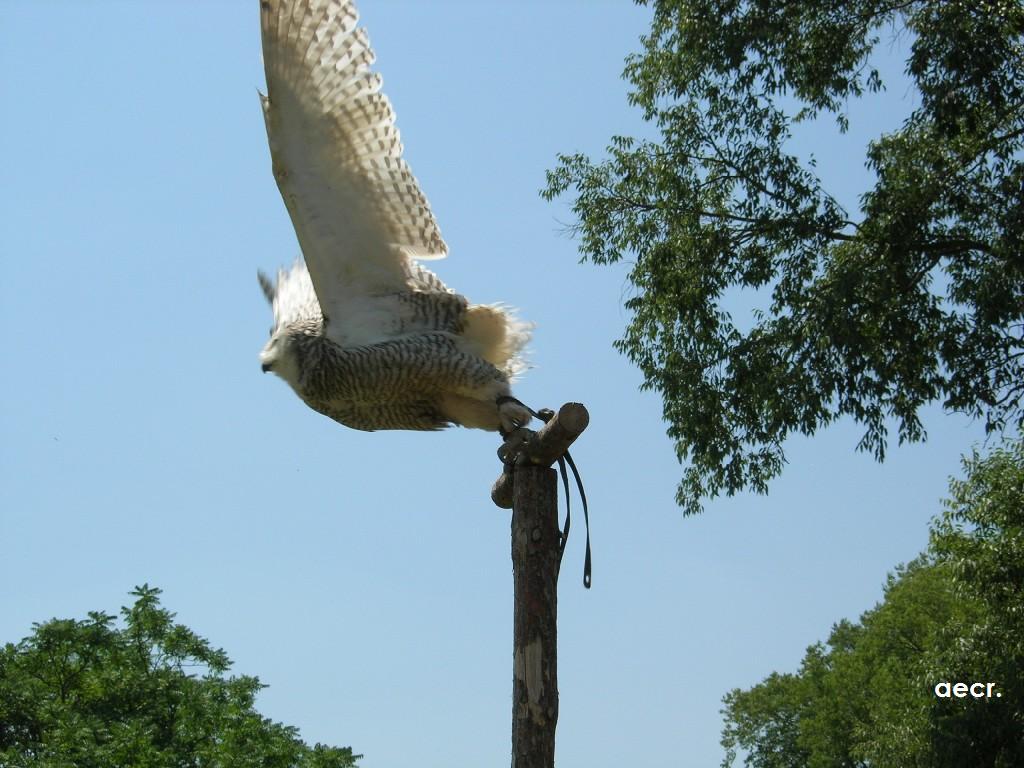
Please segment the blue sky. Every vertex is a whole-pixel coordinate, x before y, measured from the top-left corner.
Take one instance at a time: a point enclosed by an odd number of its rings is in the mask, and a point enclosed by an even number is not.
[[[261,374],[257,357],[271,320],[254,274],[294,260],[298,245],[273,180],[256,91],[263,83],[256,2],[8,2],[0,34],[6,184],[0,188],[4,399],[0,416],[0,641],[16,641],[37,621],[119,608],[135,584],[158,585],[178,619],[229,652],[238,673],[256,674],[270,686],[258,699],[263,714],[300,728],[305,740],[354,746],[365,768],[502,766],[510,753],[512,591],[508,515],[488,500],[498,466],[495,435],[461,429],[432,435],[349,431],[306,408],[280,380]],[[672,502],[680,472],[653,393],[639,393],[640,374],[610,346],[625,326],[626,266],[578,265],[567,202],[547,204],[537,194],[558,151],[600,154],[611,134],[646,131],[626,102],[621,63],[648,25],[649,11],[626,2],[426,3],[363,0],[360,6],[413,168],[436,213],[452,255],[433,266],[445,281],[477,302],[505,301],[537,323],[529,371],[515,392],[535,408],[579,399],[590,408],[593,423],[574,452],[591,498],[595,588],[582,589],[582,520],[569,544],[560,587],[559,768],[710,766],[719,763],[720,699],[728,690],[796,666],[806,647],[877,601],[886,572],[925,548],[928,524],[963,453],[983,437],[980,425],[931,409],[927,444],[893,448],[884,466],[853,450],[861,431],[845,423],[787,445],[789,466],[767,495],[713,500],[699,518],[684,518]],[[798,151],[815,155],[828,188],[851,208],[870,179],[861,162],[866,139],[898,124],[913,102],[898,82],[870,106],[851,105],[851,132],[838,139],[829,124],[800,130]],[[898,52],[885,48],[887,70],[899,73]]]

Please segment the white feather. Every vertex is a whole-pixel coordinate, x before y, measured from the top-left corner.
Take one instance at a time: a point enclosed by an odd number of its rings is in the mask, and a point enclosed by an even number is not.
[[[508,381],[526,367],[521,355],[532,329],[501,305],[470,305],[417,261],[444,257],[448,251],[426,199],[402,155],[403,149],[390,102],[381,91],[381,76],[370,69],[375,57],[351,0],[261,0],[261,23],[267,94],[261,97],[275,178],[295,228],[304,260],[279,273],[276,286],[261,278],[275,315],[275,331],[263,354],[264,365],[285,377],[305,400],[300,371],[289,363],[288,325],[304,322],[338,346],[383,349],[391,338],[442,338],[441,348],[456,343],[467,369],[483,365],[495,374],[486,384],[464,391],[457,386],[443,393],[435,406],[441,416],[421,417],[419,408],[426,393],[417,392],[408,412],[389,421],[413,428],[434,428],[445,420],[492,430],[512,417],[521,424],[529,416],[510,403],[497,408],[495,398],[509,392]],[[334,406],[350,414],[352,405],[306,400],[314,407],[362,429],[378,428],[376,416],[339,417]],[[434,368],[444,373],[455,363],[441,358]]]
[[[279,0],[263,0],[261,16],[267,91],[263,104],[274,174],[295,228],[314,289],[331,328],[347,325],[354,312],[366,311],[365,297],[409,290],[415,269],[410,259],[442,258],[448,251],[426,199],[402,156],[402,146],[390,102],[380,91],[381,77],[368,69],[375,58],[364,30],[356,27],[357,15],[351,2],[323,0],[289,3]]]

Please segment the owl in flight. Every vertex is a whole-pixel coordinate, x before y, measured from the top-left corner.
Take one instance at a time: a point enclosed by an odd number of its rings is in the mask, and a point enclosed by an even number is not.
[[[260,0],[267,93],[261,96],[275,178],[298,237],[304,260],[279,273],[275,282],[260,273],[260,284],[273,309],[274,327],[260,356],[263,370],[276,372],[313,409],[355,430],[437,430],[453,424],[506,433],[530,420],[530,412],[510,395],[510,381],[526,367],[521,355],[531,329],[501,306],[472,304],[449,288],[419,261],[443,258],[448,251],[429,206],[405,160],[391,104],[381,90],[381,76],[369,69],[375,58],[351,0]]]

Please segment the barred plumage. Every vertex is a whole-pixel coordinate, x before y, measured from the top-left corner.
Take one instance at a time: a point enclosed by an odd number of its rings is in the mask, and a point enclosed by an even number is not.
[[[445,257],[447,249],[426,199],[405,161],[390,102],[380,91],[381,77],[368,69],[375,57],[350,0],[262,0],[260,5],[267,92],[262,100],[275,177],[298,236],[304,259],[272,281],[260,274],[260,283],[274,310],[275,326],[261,357],[264,369],[280,374],[310,407],[355,429],[438,429],[451,424],[494,430],[529,421],[529,413],[512,402],[496,406],[496,398],[509,394],[509,380],[525,368],[521,355],[531,329],[499,305],[471,305],[415,260]]]

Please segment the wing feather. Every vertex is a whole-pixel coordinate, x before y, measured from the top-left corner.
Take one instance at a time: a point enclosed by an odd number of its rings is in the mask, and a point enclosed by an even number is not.
[[[261,23],[268,94],[262,99],[274,174],[293,223],[316,294],[327,319],[346,314],[346,307],[369,297],[400,291],[419,290],[433,282],[422,278],[423,269],[409,259],[441,258],[448,252],[428,203],[402,155],[403,149],[391,104],[381,90],[381,77],[370,69],[375,57],[364,29],[357,27],[358,15],[350,0],[262,0]]]

